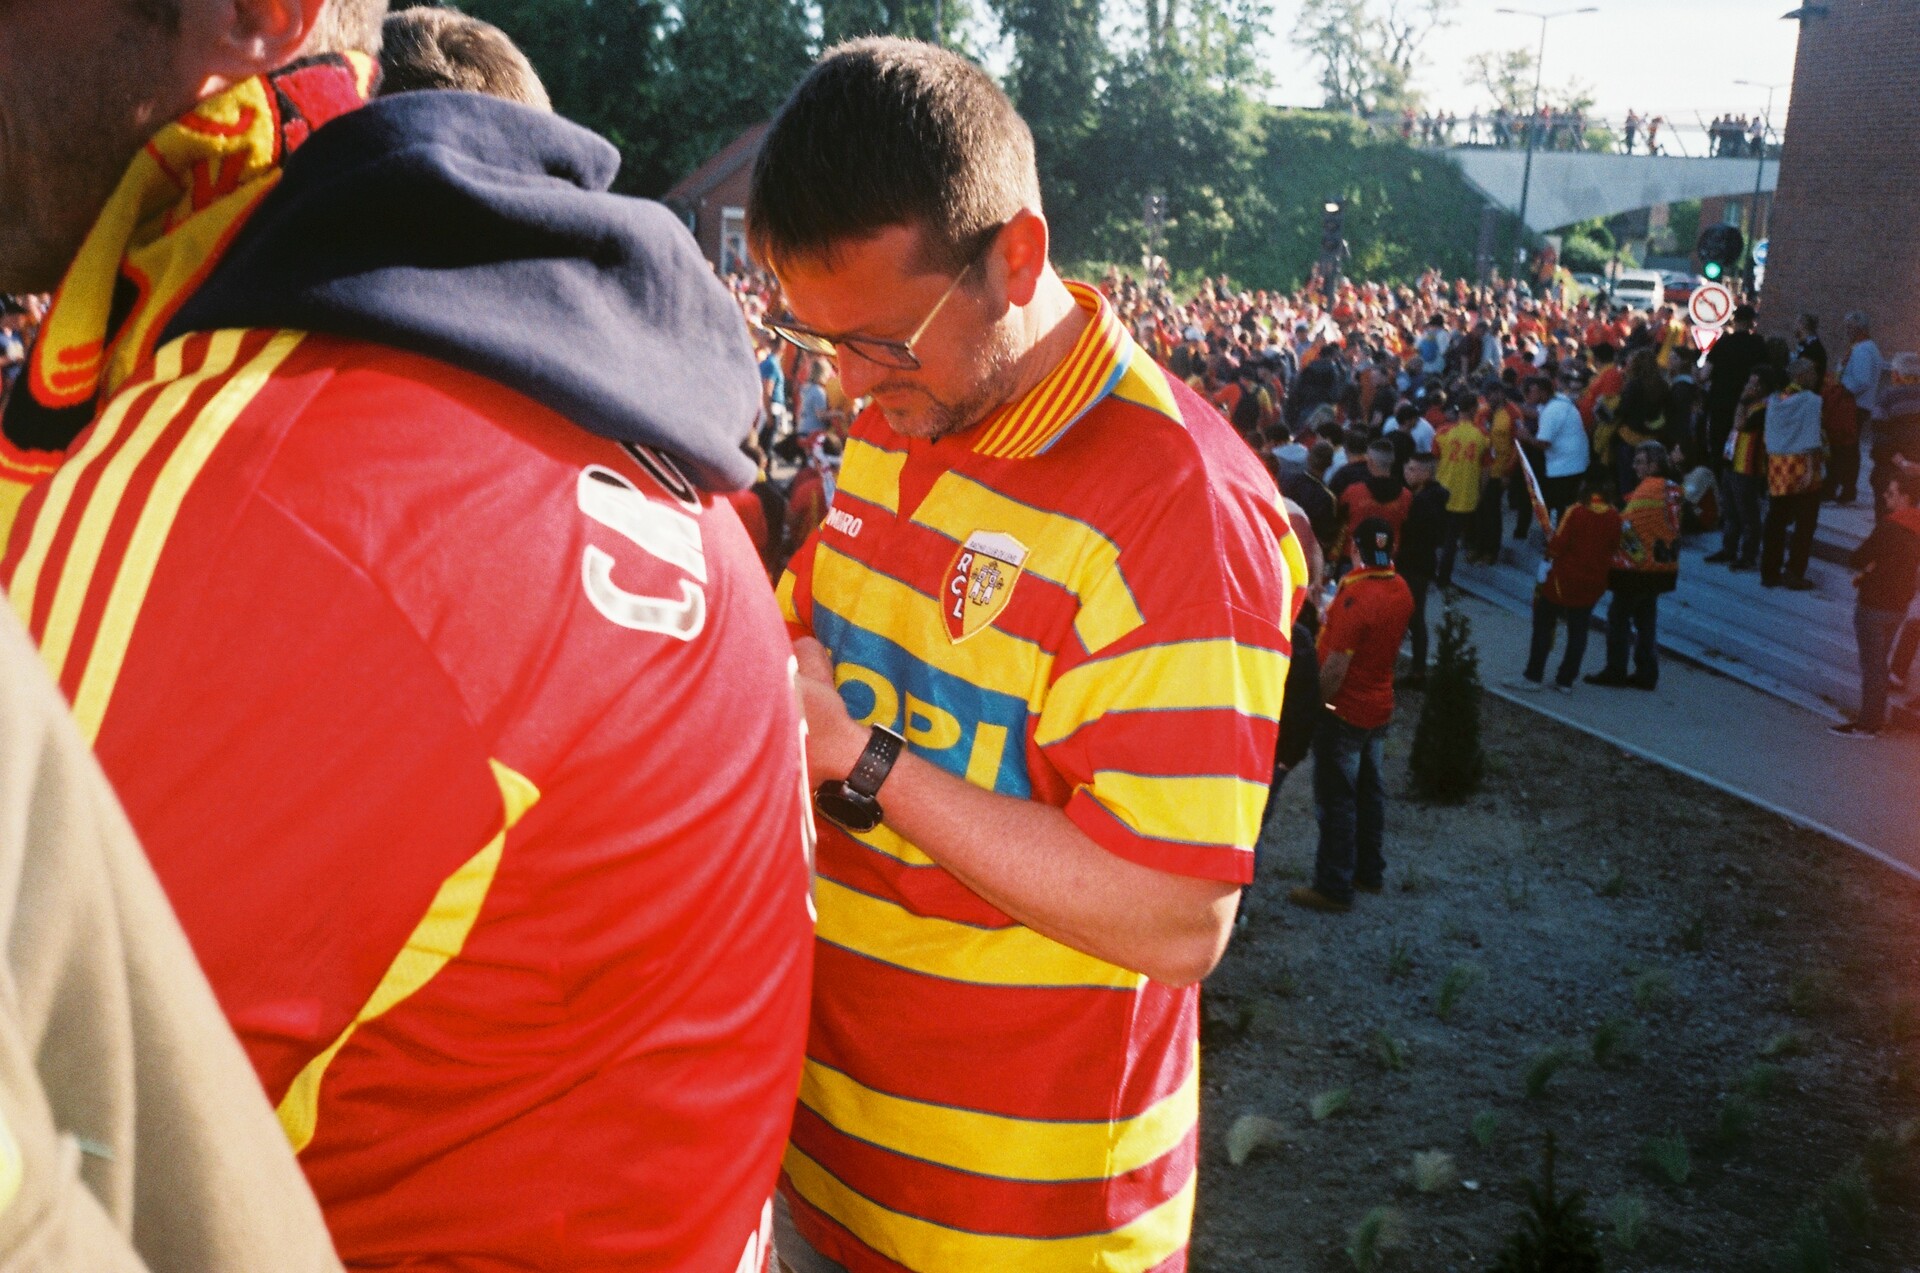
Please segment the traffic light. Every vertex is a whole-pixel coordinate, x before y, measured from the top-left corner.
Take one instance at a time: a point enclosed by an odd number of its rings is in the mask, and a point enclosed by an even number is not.
[[[1324,203],[1323,218],[1323,230],[1321,250],[1324,257],[1337,258],[1344,256],[1346,244],[1344,233],[1344,202],[1331,200]]]
[[[1719,281],[1736,269],[1744,255],[1745,249],[1744,235],[1738,227],[1726,224],[1718,224],[1704,228],[1697,241],[1696,252],[1701,262],[1702,273],[1708,280]]]

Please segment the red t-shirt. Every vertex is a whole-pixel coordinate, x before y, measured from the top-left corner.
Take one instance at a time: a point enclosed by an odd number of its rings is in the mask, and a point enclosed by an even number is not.
[[[1408,584],[1391,568],[1355,570],[1343,579],[1328,612],[1318,645],[1322,661],[1338,653],[1351,653],[1352,659],[1340,690],[1327,705],[1343,722],[1365,729],[1377,728],[1390,722],[1394,708],[1393,673],[1399,650],[1413,613],[1414,603]]]
[[[1613,555],[1618,548],[1622,524],[1622,515],[1603,498],[1593,496],[1585,503],[1570,507],[1561,520],[1548,550],[1553,565],[1541,587],[1541,595],[1553,604],[1576,609],[1594,606],[1607,589]]]
[[[1369,518],[1379,518],[1387,522],[1393,530],[1397,542],[1411,507],[1411,492],[1402,486],[1397,497],[1384,503],[1376,499],[1369,488],[1369,480],[1363,479],[1349,485],[1341,492],[1340,503],[1345,513],[1347,527],[1350,531]]]

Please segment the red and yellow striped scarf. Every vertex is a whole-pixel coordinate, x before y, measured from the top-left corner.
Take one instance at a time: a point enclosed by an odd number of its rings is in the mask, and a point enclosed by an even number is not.
[[[152,355],[158,336],[189,295],[204,281],[248,217],[279,181],[281,164],[315,129],[369,99],[377,79],[377,65],[364,54],[313,57],[234,85],[163,128],[139,151],[100,213],[62,281],[0,426],[0,547],[26,491],[54,470],[100,406]]]

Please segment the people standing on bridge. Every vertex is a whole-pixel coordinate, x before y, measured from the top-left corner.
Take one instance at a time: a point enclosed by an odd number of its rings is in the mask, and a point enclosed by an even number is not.
[[[1869,480],[1877,499],[1885,480],[1886,461],[1881,458],[1885,450],[1871,425],[1879,416],[1880,385],[1886,364],[1878,345],[1872,338],[1870,317],[1863,311],[1855,310],[1846,314],[1843,325],[1848,351],[1839,374],[1841,384],[1854,398],[1858,435],[1872,438],[1875,464]],[[1860,457],[1857,443],[1849,454],[1837,455],[1835,503],[1851,504],[1856,494]]]
[[[1664,117],[1655,115],[1647,123],[1647,132],[1646,137],[1647,151],[1648,155],[1657,155],[1661,153],[1658,139],[1659,131],[1665,122]]]
[[[1822,478],[1823,438],[1821,424],[1822,403],[1813,362],[1799,358],[1788,367],[1789,383],[1769,397],[1766,405],[1764,431],[1768,469],[1768,506],[1763,534],[1761,580],[1764,587],[1784,587],[1792,591],[1811,591],[1815,585],[1806,575],[1817,522]],[[1788,527],[1792,526],[1790,551],[1788,547]]]
[[[1860,713],[1851,721],[1830,726],[1830,733],[1847,738],[1876,738],[1884,724],[1890,650],[1901,623],[1911,605],[1916,589],[1916,573],[1920,571],[1920,508],[1916,508],[1916,497],[1920,497],[1920,477],[1908,469],[1893,473],[1883,493],[1884,511],[1871,534],[1850,557],[1856,590],[1855,627],[1861,674]]]
[[[1624,149],[1626,154],[1630,155],[1634,153],[1637,139],[1641,124],[1641,119],[1630,107],[1624,122]]]

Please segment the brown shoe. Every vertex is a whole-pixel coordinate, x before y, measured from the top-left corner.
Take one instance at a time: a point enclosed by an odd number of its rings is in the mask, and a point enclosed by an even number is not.
[[[1299,886],[1291,890],[1288,897],[1293,904],[1309,909],[1330,913],[1345,913],[1351,910],[1351,903],[1338,901],[1309,886]]]

